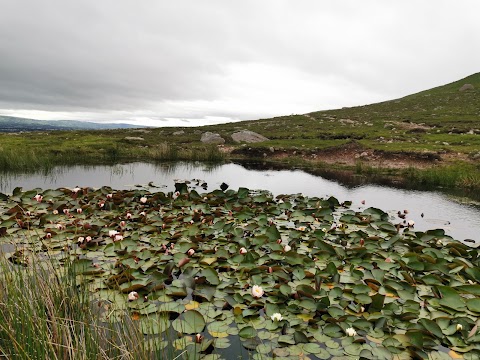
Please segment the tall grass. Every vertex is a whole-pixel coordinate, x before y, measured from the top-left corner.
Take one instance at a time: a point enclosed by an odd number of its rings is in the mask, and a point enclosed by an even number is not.
[[[54,165],[54,159],[46,157],[33,150],[24,149],[20,152],[21,151],[15,151],[11,149],[4,149],[0,148],[0,169],[4,171],[17,171],[39,169],[51,169]]]
[[[100,308],[91,302],[91,295],[84,282],[77,286],[77,278],[71,266],[59,267],[55,266],[49,261],[42,261],[23,267],[11,263],[3,258],[0,263],[0,357],[11,359],[79,359],[83,360],[98,359],[174,359],[174,354],[163,349],[151,339],[147,340],[129,315],[125,313],[121,320],[103,321],[99,315]]]
[[[173,146],[166,143],[162,143],[149,151],[147,154],[148,159],[156,161],[175,161],[179,160],[184,161],[196,161],[219,162],[225,160],[225,154],[220,151],[216,146],[197,146],[183,147]]]
[[[117,145],[113,146],[109,146],[95,151],[82,148],[68,148],[60,150],[38,149],[25,149],[19,150],[0,148],[0,171],[20,172],[37,171],[50,171],[54,166],[88,164],[111,164],[123,161],[194,161],[221,162],[225,160],[225,154],[220,151],[216,146],[210,146],[202,145],[185,147],[164,143],[147,148],[123,149]]]
[[[436,187],[453,188],[457,187],[469,190],[480,190],[480,164],[457,163],[457,164],[446,166],[433,167],[424,169],[418,169],[411,167],[404,170],[402,175],[412,183]]]
[[[75,164],[88,158],[80,151],[73,149],[68,149],[65,151],[43,151],[39,149],[22,149],[20,152],[12,149],[4,149],[0,147],[0,170],[5,171],[17,172],[38,171],[40,170],[44,172],[52,169],[53,167],[61,165]],[[93,161],[98,160],[98,156],[91,159]]]

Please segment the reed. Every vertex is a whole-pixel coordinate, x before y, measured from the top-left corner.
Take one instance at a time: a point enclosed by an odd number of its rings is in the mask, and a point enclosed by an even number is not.
[[[147,160],[160,161],[196,161],[217,162],[221,162],[225,160],[225,154],[220,151],[216,146],[199,146],[182,148],[172,145],[166,143],[162,143],[149,151],[146,155]]]
[[[99,307],[92,302],[92,296],[84,281],[77,284],[77,276],[70,265],[58,266],[47,260],[38,261],[25,267],[14,265],[4,258],[0,262],[0,357],[12,359],[126,359],[158,359],[163,358],[172,359],[176,356],[172,349],[167,349],[156,339],[146,339],[139,327],[125,310],[123,316],[110,321],[100,320]]]
[[[419,169],[411,167],[404,170],[402,175],[412,183],[435,187],[452,188],[461,188],[469,190],[480,190],[480,164],[458,163],[453,165],[433,167],[424,169]]]
[[[18,172],[47,171],[56,166],[87,164],[112,164],[124,161],[151,161],[155,162],[164,161],[190,161],[223,162],[226,156],[216,146],[191,146],[183,148],[179,146],[163,143],[154,147],[146,148],[138,148],[133,151],[128,151],[118,146],[109,146],[99,150],[93,151],[89,151],[83,148],[68,148],[54,151],[35,148],[18,151],[12,148],[7,149],[0,147],[0,170],[8,172]]]
[[[12,149],[6,149],[0,148],[0,168],[4,171],[25,171],[42,168],[43,169],[49,169],[54,166],[53,159],[44,156],[40,154],[36,151],[27,149],[22,151],[16,151]]]

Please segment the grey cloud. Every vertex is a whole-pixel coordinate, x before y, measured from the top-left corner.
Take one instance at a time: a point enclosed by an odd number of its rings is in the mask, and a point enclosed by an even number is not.
[[[39,1],[17,0],[3,2],[0,17],[0,108],[57,111],[110,112],[165,111],[159,115],[149,114],[152,119],[176,118],[191,119],[215,116],[237,119],[252,119],[277,113],[276,109],[267,110],[255,103],[263,100],[253,97],[248,110],[245,104],[216,109],[209,106],[171,109],[176,101],[180,106],[193,101],[213,102],[238,95],[229,82],[229,72],[234,64],[261,64],[298,71],[313,79],[333,79],[341,83],[349,83],[358,90],[358,98],[348,93],[334,101],[339,105],[381,97],[387,99],[451,81],[479,70],[480,54],[477,46],[480,29],[476,16],[480,11],[480,4],[475,0],[457,2],[442,0],[420,2],[411,0],[386,2],[353,0],[327,3],[314,0],[304,0],[296,3],[284,0],[228,2],[222,0],[190,1],[153,1],[86,0],[82,1],[48,0]],[[318,95],[318,103],[329,95],[328,89]],[[291,91],[287,83],[276,91]],[[242,89],[242,95],[248,100],[249,89]],[[292,98],[292,109],[298,106]]]

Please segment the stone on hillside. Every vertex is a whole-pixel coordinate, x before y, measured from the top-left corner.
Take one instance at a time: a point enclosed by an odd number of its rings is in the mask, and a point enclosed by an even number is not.
[[[474,86],[471,84],[465,84],[458,90],[462,92],[465,91],[470,90],[474,90]]]
[[[128,141],[144,141],[144,138],[140,137],[125,137],[124,139]]]
[[[223,144],[226,142],[225,141],[218,133],[204,132],[201,137],[201,141],[202,143],[215,144]]]
[[[472,153],[470,154],[470,158],[472,158],[474,160],[480,160],[480,152],[476,152],[478,153]]]
[[[185,132],[182,130],[174,132],[173,131],[173,135],[183,135]]]
[[[236,132],[231,135],[232,138],[235,142],[240,143],[238,142],[253,143],[260,142],[269,140],[269,139],[259,134],[252,131],[246,130],[242,130]]]

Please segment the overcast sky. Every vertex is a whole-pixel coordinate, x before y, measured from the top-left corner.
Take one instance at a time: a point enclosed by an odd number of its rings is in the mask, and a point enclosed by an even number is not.
[[[0,114],[41,119],[75,119],[102,122],[123,122],[159,126],[186,126],[254,119],[371,103],[396,98],[456,80],[480,71],[480,1],[476,0],[378,0],[374,1],[268,0],[186,0],[135,0],[0,0]]]

